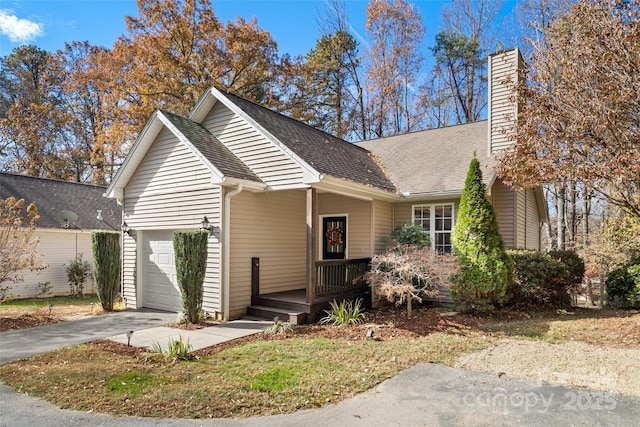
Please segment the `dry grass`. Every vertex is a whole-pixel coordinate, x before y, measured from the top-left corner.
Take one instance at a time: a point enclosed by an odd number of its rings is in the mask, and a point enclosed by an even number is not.
[[[15,329],[20,329],[65,321],[75,320],[104,313],[96,294],[90,294],[80,297],[75,297],[61,296],[45,298],[40,298],[18,299],[0,304],[0,332]]]
[[[41,397],[61,407],[121,415],[179,418],[240,417],[286,413],[336,402],[366,390],[418,362],[430,362],[453,366],[456,356],[484,348],[505,337],[551,341],[580,340],[603,346],[640,347],[640,315],[636,312],[583,310],[572,312],[498,312],[491,320],[461,315],[439,314],[435,309],[415,309],[413,319],[407,319],[403,310],[384,309],[368,313],[365,325],[341,327],[311,325],[297,328],[285,336],[255,336],[196,352],[198,359],[170,364],[158,363],[139,350],[105,341],[63,349],[0,366],[0,378],[18,391]],[[374,340],[363,338],[367,325],[378,325]]]
[[[279,340],[255,340],[194,361],[165,364],[152,362],[143,356],[133,357],[111,352],[92,344],[62,349],[0,367],[1,379],[21,392],[41,397],[61,407],[86,411],[90,410],[118,415],[188,418],[235,417],[288,413],[303,408],[312,408],[339,401],[369,388],[418,362],[431,362],[451,365],[456,355],[485,346],[488,342],[479,333],[465,336],[437,333],[417,339],[403,338],[382,341],[311,338],[294,338]]]

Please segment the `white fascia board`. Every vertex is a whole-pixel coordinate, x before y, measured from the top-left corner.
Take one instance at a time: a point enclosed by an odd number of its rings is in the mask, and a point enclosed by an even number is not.
[[[241,183],[245,190],[252,191],[257,192],[255,191],[260,191],[271,190],[266,183],[258,182],[225,176],[223,180],[220,184],[225,187],[236,186]]]
[[[248,122],[254,128],[258,131],[275,146],[300,166],[303,171],[303,182],[307,184],[312,184],[320,181],[321,174],[291,150],[284,144],[266,130],[251,117],[214,87],[212,87],[207,91],[213,95],[218,101],[222,102],[225,106]],[[207,103],[204,99],[198,102],[202,105],[198,109],[193,110],[190,116],[196,118],[202,115],[201,108],[204,108]]]
[[[159,110],[155,110],[145,125],[125,159],[113,179],[111,183],[105,192],[106,198],[122,198],[123,190],[146,154],[150,146],[162,129],[162,123],[158,118]]]
[[[198,150],[192,144],[173,124],[162,112],[158,112],[158,116],[160,120],[167,128],[170,131],[186,146],[187,146],[192,153],[210,170],[211,174],[212,183],[217,184],[221,184],[226,176],[218,169]]]
[[[198,123],[202,123],[202,121],[217,102],[217,99],[213,96],[212,91],[213,86],[210,86],[200,97],[194,106],[189,114],[188,118],[193,121]]]
[[[541,186],[537,186],[534,190],[535,197],[540,219],[541,222],[546,223],[549,221],[548,205]]]
[[[372,200],[397,201],[400,199],[400,195],[379,189],[326,175],[322,175],[321,180],[318,184],[313,185],[313,187],[322,190],[364,200]]]
[[[458,190],[438,192],[426,192],[416,193],[402,192],[402,199],[409,200],[417,200],[417,199],[426,201],[446,199],[455,198],[460,198],[462,194],[462,189]]]

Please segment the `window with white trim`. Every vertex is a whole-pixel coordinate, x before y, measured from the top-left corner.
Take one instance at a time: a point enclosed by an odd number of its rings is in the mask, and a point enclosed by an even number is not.
[[[454,203],[448,203],[444,204],[434,204],[412,205],[412,222],[416,225],[420,225],[430,233],[431,247],[440,253],[452,253],[452,248],[451,237],[455,220],[454,207]]]

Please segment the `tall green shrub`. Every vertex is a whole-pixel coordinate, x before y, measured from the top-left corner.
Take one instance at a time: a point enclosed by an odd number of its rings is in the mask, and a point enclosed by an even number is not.
[[[566,251],[555,251],[548,253],[531,250],[513,250],[508,252],[513,262],[514,277],[508,288],[509,303],[516,304],[543,304],[566,305],[570,304],[570,292],[581,282],[584,271],[584,263],[580,270],[581,260],[574,252]],[[569,261],[567,263],[563,262],[563,258]]]
[[[177,278],[182,294],[182,303],[184,312],[189,322],[194,323],[198,323],[203,301],[203,285],[207,262],[209,231],[176,231],[173,235],[173,240]]]
[[[113,311],[114,302],[120,288],[121,276],[120,245],[120,233],[112,232],[92,232],[92,249],[94,260],[94,276],[97,289],[97,293],[103,308],[106,311]]]
[[[482,173],[478,159],[474,155],[467,175],[452,239],[455,254],[459,255],[460,271],[453,276],[453,285],[451,292],[455,302],[463,309],[481,311],[491,311],[496,304],[504,302],[507,287],[511,280],[512,272],[511,261],[506,251],[504,241],[499,233],[496,212],[486,197],[486,187],[482,180]]]
[[[606,285],[608,301],[609,306],[613,308],[640,308],[640,264],[630,265],[611,271],[607,277],[606,281]]]

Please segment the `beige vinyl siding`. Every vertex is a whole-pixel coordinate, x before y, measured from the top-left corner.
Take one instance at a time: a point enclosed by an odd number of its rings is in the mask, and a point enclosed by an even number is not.
[[[347,257],[352,259],[372,257],[373,251],[371,240],[371,203],[372,202],[329,193],[318,194],[318,215],[323,216],[342,215],[347,214]],[[322,222],[318,220],[318,228],[322,228]],[[323,240],[321,238],[318,244],[322,244]],[[322,230],[319,230],[319,236]]]
[[[245,311],[251,301],[251,257],[260,257],[260,294],[271,293],[305,288],[306,282],[306,193],[302,190],[288,190],[260,193],[242,192],[230,199],[231,218],[230,233],[230,313]]]
[[[515,191],[516,197],[516,204],[517,208],[516,215],[517,220],[516,231],[516,241],[515,247],[519,249],[525,248],[526,242],[526,195],[524,190]]]
[[[285,186],[303,184],[303,170],[291,158],[254,128],[244,119],[233,112],[221,103],[217,103],[205,119],[202,124],[228,148],[234,154],[239,158],[262,180],[273,189]]]
[[[167,230],[198,229],[205,214],[213,226],[221,227],[221,187],[211,184],[211,172],[192,151],[178,140],[170,131],[164,128],[152,145],[124,191],[124,204],[123,209],[124,219],[133,230]],[[212,235],[209,240],[207,269],[204,284],[203,310],[212,313],[221,310],[220,299],[220,264],[221,248],[219,236]],[[130,260],[136,256],[136,251],[127,239],[125,243],[125,252],[123,280],[127,297],[142,289],[136,285],[136,276],[139,272],[138,262]],[[136,301],[136,305],[140,307],[141,301]],[[138,243],[143,242],[137,238]]]
[[[540,218],[539,214],[534,190],[530,189],[526,189],[526,243],[525,245],[527,249],[540,250],[541,246],[540,241]]]
[[[386,248],[386,242],[390,239],[390,235],[393,229],[393,203],[374,200],[372,203],[373,205],[373,235],[374,253],[383,253]]]
[[[519,62],[519,54],[517,49],[512,49],[499,54],[489,56],[489,105],[488,109],[489,127],[489,141],[491,153],[504,149],[510,145],[509,137],[506,132],[515,119],[516,107],[510,98],[517,78],[517,66]]]
[[[51,287],[51,293],[46,295],[68,295],[70,291],[68,280],[64,265],[68,265],[77,255],[82,254],[83,260],[89,262],[93,270],[93,259],[91,245],[91,230],[72,230],[48,231],[44,229],[39,229],[34,232],[33,236],[39,239],[38,252],[40,256],[39,261],[47,265],[46,269],[33,271],[23,270],[23,280],[16,283],[12,282],[5,282],[0,285],[10,288],[7,293],[16,297],[25,298],[39,296],[38,284],[48,282]],[[87,278],[84,288],[84,293],[95,293],[93,275]]]
[[[492,193],[493,205],[496,212],[499,227],[499,231],[502,236],[507,248],[516,248],[516,218],[515,213],[516,199],[515,192],[501,182],[497,181],[493,184]]]
[[[124,238],[123,247],[122,269],[123,291],[123,296],[126,300],[126,304],[128,308],[138,308],[136,291],[137,279],[137,261],[136,242],[133,237],[123,233]]]

